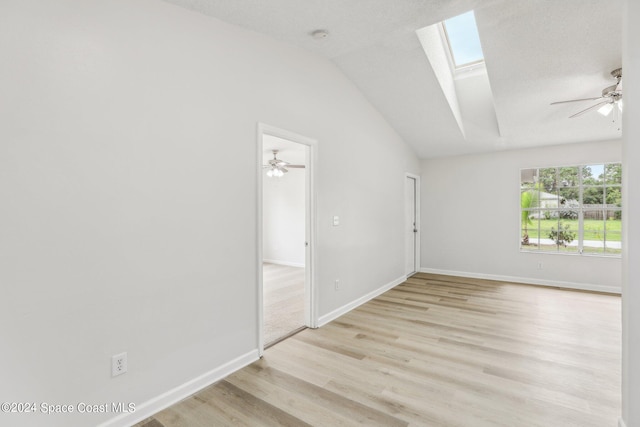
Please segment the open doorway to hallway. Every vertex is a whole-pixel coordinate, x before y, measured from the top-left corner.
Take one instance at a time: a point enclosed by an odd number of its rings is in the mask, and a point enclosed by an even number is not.
[[[310,171],[311,147],[303,142],[298,142],[264,129],[261,134],[261,145],[262,171],[261,175],[262,191],[261,210],[262,214],[261,251],[262,302],[261,347],[266,348],[311,325],[311,315],[310,232],[311,228],[310,191]]]

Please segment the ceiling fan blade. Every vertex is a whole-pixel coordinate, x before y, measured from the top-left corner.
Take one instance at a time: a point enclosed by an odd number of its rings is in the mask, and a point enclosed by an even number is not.
[[[608,100],[598,103],[573,115],[568,118],[574,118],[582,115],[590,111],[598,108],[606,104],[612,103],[613,101],[609,99]]]
[[[307,166],[303,165],[296,165],[290,164],[285,166],[288,168],[304,168]]]
[[[554,105],[568,103],[584,101],[591,101],[595,100],[602,99],[602,97],[595,97],[593,98],[577,99],[573,100],[561,101],[551,103],[550,105]]]

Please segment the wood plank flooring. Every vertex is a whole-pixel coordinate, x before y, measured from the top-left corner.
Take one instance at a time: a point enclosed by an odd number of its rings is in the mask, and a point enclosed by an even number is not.
[[[558,426],[593,427],[616,426],[620,411],[621,343],[620,300],[619,296],[419,273],[397,287],[317,330],[306,330],[268,349],[262,359],[141,423],[139,427],[193,427],[237,425],[254,426],[346,426],[359,425],[382,426]]]
[[[305,269],[268,263],[263,263],[263,270],[264,327],[264,341],[267,345],[279,339],[304,326],[305,322],[304,313]]]

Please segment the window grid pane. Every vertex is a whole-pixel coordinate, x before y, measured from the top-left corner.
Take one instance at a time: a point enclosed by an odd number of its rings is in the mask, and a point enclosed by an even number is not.
[[[536,251],[552,253],[568,253],[594,255],[610,255],[619,256],[621,252],[621,163],[603,164],[596,163],[583,166],[534,168],[521,170],[521,216],[520,247],[522,251]]]

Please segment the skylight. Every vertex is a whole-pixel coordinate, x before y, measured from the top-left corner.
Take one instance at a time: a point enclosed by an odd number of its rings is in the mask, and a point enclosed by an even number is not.
[[[484,58],[482,50],[477,27],[473,10],[447,20],[443,21],[443,25],[451,54],[456,69],[483,62]]]

